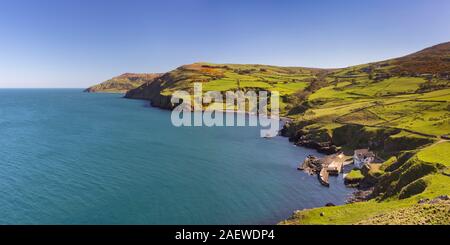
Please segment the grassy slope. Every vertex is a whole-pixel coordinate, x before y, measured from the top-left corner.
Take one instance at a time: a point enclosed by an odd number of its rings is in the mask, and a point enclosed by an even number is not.
[[[450,224],[450,202],[446,201],[441,201],[437,203],[432,203],[416,204],[403,208],[396,209],[395,211],[384,213],[361,221],[356,224],[371,225],[379,224],[394,225],[404,224],[411,225],[421,225],[425,224],[442,225],[446,225]]]
[[[326,124],[333,121],[343,124],[357,124],[371,126],[385,126],[411,130],[423,133],[437,135],[446,134],[450,132],[449,110],[450,92],[450,88],[445,88],[427,92],[422,92],[418,90],[422,84],[427,83],[425,79],[420,77],[399,77],[395,76],[381,81],[377,81],[369,80],[367,77],[351,78],[352,79],[336,77],[337,83],[325,87],[320,89],[309,97],[308,101],[311,106],[309,111],[303,115],[299,115],[297,119],[311,120],[318,124],[322,122]],[[432,81],[428,83],[436,83],[439,81]],[[450,85],[447,80],[447,86]]]
[[[286,111],[290,103],[286,103],[286,99],[291,95],[306,88],[319,72],[324,70],[295,67],[281,67],[262,65],[213,64],[209,63],[196,63],[182,66],[165,74],[157,80],[160,85],[159,92],[161,96],[169,96],[178,90],[192,91],[194,82],[198,82],[202,83],[203,91],[218,91],[220,92],[241,90],[246,91],[251,90],[258,91],[262,90],[269,91],[278,91],[283,99],[280,103],[281,110]],[[127,97],[132,98],[143,98],[147,97],[151,100],[158,100],[161,98],[155,98],[154,94],[150,97],[144,94],[150,94],[148,90],[155,90],[154,85],[145,84],[138,88],[128,92]]]
[[[260,65],[245,65],[227,64],[221,65],[205,63],[194,63],[196,64],[187,65],[180,67],[175,70],[168,73],[167,78],[164,85],[163,94],[168,94],[181,89],[192,90],[192,82],[202,82],[204,91],[225,91],[241,89],[244,90],[254,89],[269,90],[274,90],[278,91],[283,95],[291,94],[306,87],[308,83],[307,79],[315,76],[315,69],[299,68],[280,67]]]
[[[411,207],[416,204],[418,199],[423,197],[432,198],[439,194],[450,194],[448,171],[441,165],[449,165],[445,157],[439,157],[441,152],[450,152],[450,146],[445,142],[429,146],[430,143],[438,141],[440,136],[450,134],[450,43],[444,43],[401,58],[340,69],[326,70],[295,67],[282,67],[259,65],[246,65],[198,63],[182,66],[136,88],[128,92],[126,97],[133,98],[156,100],[156,106],[172,108],[164,104],[170,103],[170,95],[177,90],[185,90],[192,91],[192,82],[202,82],[204,91],[253,90],[279,91],[282,97],[281,113],[294,119],[291,136],[295,136],[298,130],[311,134],[318,132],[328,134],[328,138],[344,126],[356,126],[364,127],[346,139],[345,146],[350,150],[364,143],[375,141],[386,143],[388,151],[383,155],[388,158],[394,156],[399,158],[403,151],[411,151],[415,154],[409,161],[393,160],[381,174],[381,183],[377,190],[382,199],[372,200],[367,202],[335,207],[320,208],[298,212],[288,223],[300,224],[357,223],[375,216],[383,214],[398,209]]]
[[[99,84],[90,87],[85,90],[87,92],[94,92],[117,93],[124,93],[132,89],[136,88],[140,86],[146,82],[151,80],[161,75],[159,74],[140,74],[126,73],[108,80]]]
[[[393,127],[436,136],[450,133],[450,83],[448,76],[450,69],[450,43],[446,43],[425,50],[412,55],[393,60],[346,68],[333,73],[329,75],[331,82],[308,97],[309,110],[304,115],[292,115],[301,120],[312,120],[318,126],[330,124],[330,122],[336,122],[340,124],[356,124],[381,127]]]
[[[303,114],[295,115],[299,121],[309,121],[307,128],[322,128],[332,130],[346,124],[365,126],[366,130],[380,128],[393,128],[403,130],[396,134],[389,136],[389,140],[408,144],[428,138],[433,139],[436,143],[426,146],[417,146],[412,148],[411,157],[404,163],[393,156],[382,167],[380,181],[376,186],[376,198],[367,202],[297,211],[291,219],[281,222],[285,224],[391,224],[450,223],[447,204],[418,205],[418,200],[426,198],[433,199],[440,195],[450,195],[450,154],[450,142],[439,140],[439,136],[450,134],[450,84],[448,76],[450,69],[450,44],[447,43],[398,59],[343,69],[333,74],[333,82],[317,91],[308,97],[308,110]],[[402,153],[400,152],[395,156],[400,157]]]
[[[361,172],[360,170],[355,169],[351,171],[345,176],[345,180],[348,181],[359,181],[363,179],[364,177],[364,176]]]
[[[342,125],[351,124],[378,127],[386,127],[404,129],[413,132],[438,136],[450,133],[450,114],[449,110],[450,90],[450,81],[442,76],[444,70],[450,67],[450,60],[446,60],[450,53],[450,42],[407,56],[397,59],[334,70],[325,70],[295,67],[281,67],[261,65],[248,65],[197,63],[180,67],[163,75],[160,80],[161,87],[159,93],[163,96],[169,96],[177,90],[185,90],[192,91],[192,82],[202,82],[204,91],[257,90],[279,91],[282,97],[281,106],[281,113],[300,121],[312,121],[316,129],[322,127],[328,129]],[[141,98],[146,96],[133,95],[154,88],[147,83],[132,92],[129,97]],[[411,72],[415,65],[418,72]],[[428,74],[435,75],[430,79]],[[437,54],[435,49],[440,50]]]

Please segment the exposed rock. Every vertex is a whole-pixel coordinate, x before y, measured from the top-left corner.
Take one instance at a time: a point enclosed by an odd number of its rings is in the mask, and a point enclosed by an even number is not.
[[[418,202],[418,204],[422,204],[427,203],[431,200],[427,198],[423,198],[425,199],[420,199]]]
[[[305,172],[311,175],[316,174],[317,174],[321,171],[322,167],[321,159],[311,155],[307,156],[303,163],[297,169]]]
[[[334,154],[338,152],[339,152],[339,148],[334,145],[331,143],[331,139],[326,137],[322,138],[324,136],[320,136],[321,138],[314,137],[318,135],[312,135],[307,133],[300,136],[295,142],[296,145],[309,148],[316,149],[319,153],[328,154]]]
[[[353,179],[348,178],[344,178],[344,184],[348,187],[358,187],[360,184],[363,178],[351,178]]]
[[[439,196],[433,199],[428,202],[430,204],[434,204],[438,203],[442,201],[449,201],[450,199],[450,197],[446,195],[443,195]]]
[[[162,84],[164,81],[163,77],[167,76],[165,75],[152,80],[145,83],[137,88],[130,90],[125,94],[125,98],[146,100],[150,101],[152,106],[164,109],[170,110],[174,108],[174,106],[171,102],[171,95],[162,95],[161,92],[163,88]]]
[[[370,199],[371,199],[373,190],[373,188],[368,188],[370,189],[360,189],[356,191],[347,199],[346,203],[352,203],[366,201]]]

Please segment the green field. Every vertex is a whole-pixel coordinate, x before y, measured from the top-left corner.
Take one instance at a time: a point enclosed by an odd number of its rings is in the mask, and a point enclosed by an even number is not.
[[[278,91],[283,96],[292,94],[302,90],[308,86],[308,79],[314,78],[314,71],[306,68],[290,68],[269,66],[257,65],[214,64],[206,63],[198,63],[184,66],[168,73],[171,75],[170,80],[166,81],[171,84],[161,92],[165,94],[169,94],[174,91],[182,89],[188,90],[192,89],[192,82],[201,82],[204,91],[220,91],[218,92],[241,90],[247,91],[252,89],[257,90]]]
[[[426,148],[419,152],[418,154],[418,158],[426,162],[442,164],[448,167],[450,167],[450,142],[446,141],[448,142],[442,142],[431,147]]]

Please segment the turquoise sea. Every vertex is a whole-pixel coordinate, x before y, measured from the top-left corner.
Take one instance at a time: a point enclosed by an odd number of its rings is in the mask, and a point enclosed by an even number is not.
[[[293,146],[286,138],[278,137],[271,139],[259,138],[259,128],[251,127],[173,127],[170,121],[170,112],[149,107],[148,102],[124,99],[120,94],[95,94],[83,93],[81,89],[0,89],[0,224],[273,224],[290,216],[294,210],[324,205],[329,202],[342,204],[351,191],[343,186],[341,177],[332,179],[330,188],[322,187],[315,178],[295,170],[307,154],[318,154],[311,150]]]

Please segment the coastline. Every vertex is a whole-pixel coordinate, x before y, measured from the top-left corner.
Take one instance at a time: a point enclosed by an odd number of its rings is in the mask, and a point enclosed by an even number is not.
[[[12,101],[16,97],[22,111],[16,111],[14,104],[7,110],[12,123],[6,123],[8,135],[27,138],[26,142],[17,142],[18,149],[9,145],[4,146],[13,154],[19,154],[29,149],[33,149],[26,159],[16,159],[24,168],[35,162],[38,168],[30,167],[34,180],[45,177],[39,186],[17,185],[52,200],[54,204],[37,203],[36,209],[30,209],[37,213],[47,207],[57,211],[56,206],[66,203],[44,187],[53,184],[52,178],[65,184],[68,178],[89,185],[89,190],[83,191],[84,185],[77,185],[68,189],[61,183],[59,190],[69,194],[65,200],[73,203],[68,224],[110,223],[117,222],[156,224],[227,224],[272,225],[290,216],[293,210],[324,205],[322,199],[341,205],[350,191],[336,185],[334,194],[318,185],[315,180],[293,170],[297,161],[313,151],[294,147],[283,137],[265,139],[259,137],[259,127],[200,127],[173,127],[170,121],[170,111],[149,107],[146,101],[122,100],[121,95],[105,94],[83,94],[79,89],[39,91],[28,90],[16,91],[3,91],[2,102]],[[26,131],[16,132],[15,122],[23,118],[15,119],[17,114],[25,110],[34,102],[41,112],[47,112],[47,106],[55,105],[50,114],[36,113],[43,119],[52,119],[27,124],[25,128],[36,128],[31,135]],[[102,203],[116,197],[114,202],[96,219],[80,215],[75,210],[84,210],[85,204],[96,211],[102,209]],[[4,208],[5,219],[20,224],[28,217],[23,215],[20,204],[18,209]],[[35,157],[43,151],[41,147],[31,147],[42,140],[43,133],[52,140],[45,143],[45,149],[51,148],[57,157]],[[59,223],[57,212],[53,213],[44,220],[36,216],[29,219],[34,223],[45,222]],[[24,200],[11,191],[4,195],[3,203],[11,202],[15,198],[26,203],[32,200]],[[5,167],[2,172],[12,170],[11,177],[19,179],[21,171]],[[66,171],[59,173],[59,159],[70,164],[61,165]],[[121,213],[115,219],[108,214],[113,212]],[[106,192],[96,186],[106,186],[110,191]],[[92,180],[92,176],[107,177]],[[100,198],[93,200],[88,200],[94,195]],[[5,137],[4,142],[8,142],[11,137]],[[40,175],[44,169],[48,174]],[[9,179],[4,183],[11,183]]]
[[[287,138],[290,142],[292,146],[298,147],[302,147],[306,149],[313,149],[318,153],[323,154],[327,156],[334,154],[335,153],[331,153],[321,152],[320,149],[313,147],[309,147],[292,143],[288,136],[282,134],[282,130],[284,129],[286,124],[292,122],[294,119],[284,116],[280,116],[280,127],[276,136]],[[363,199],[359,197],[360,189],[346,185],[343,181],[343,187],[353,189],[350,196],[346,198],[345,203],[349,203],[349,200],[356,200],[360,201]],[[150,99],[138,98],[132,98],[124,96],[123,98],[128,99],[140,100],[149,102],[151,107],[166,110],[171,111],[171,108],[166,106],[156,106]],[[244,112],[225,110],[220,110],[221,112],[226,113],[235,113],[233,114],[242,113],[251,116],[256,114],[248,112]],[[335,204],[324,202],[322,206],[317,206],[306,208],[310,209],[323,207],[329,205],[333,205]],[[285,219],[288,219],[299,210],[297,209],[295,210],[291,210],[291,215]],[[282,220],[275,224],[279,224],[284,220]],[[298,171],[296,168],[291,171]],[[336,177],[342,177],[340,175]],[[312,177],[311,175],[307,177]],[[326,186],[322,188],[327,188]],[[307,173],[302,172],[305,174]],[[303,160],[298,160],[301,161]]]

